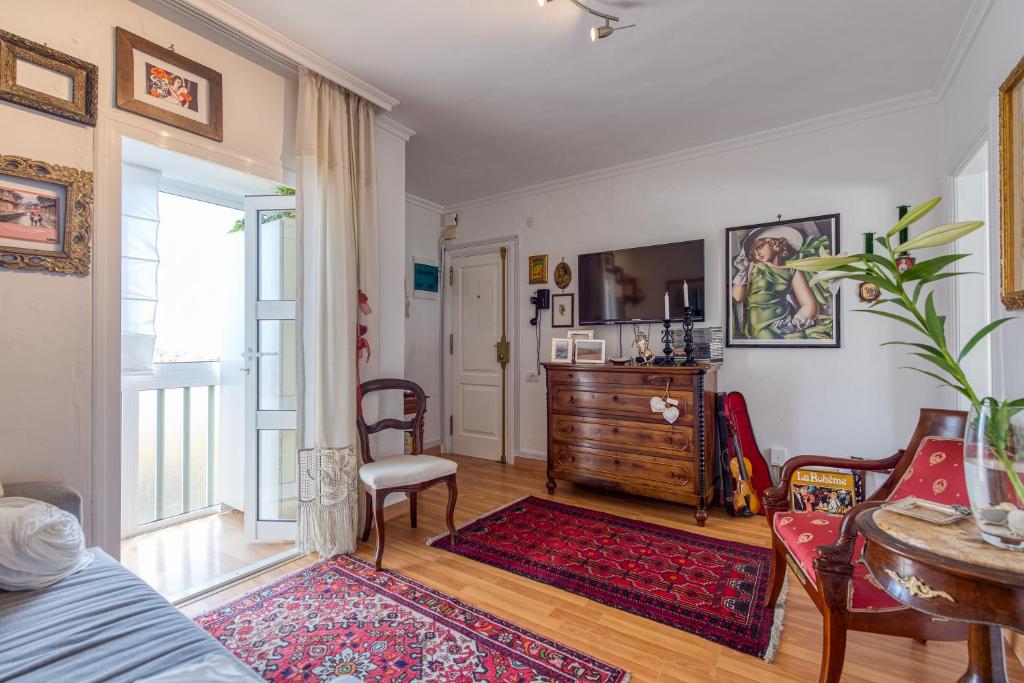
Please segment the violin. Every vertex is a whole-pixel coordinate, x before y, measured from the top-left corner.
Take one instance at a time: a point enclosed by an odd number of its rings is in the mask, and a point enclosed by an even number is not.
[[[738,515],[745,516],[753,516],[760,512],[762,503],[758,494],[751,483],[750,473],[752,469],[752,464],[750,460],[743,456],[731,419],[727,422],[729,434],[733,441],[735,455],[730,461],[730,471],[734,480],[733,505]]]

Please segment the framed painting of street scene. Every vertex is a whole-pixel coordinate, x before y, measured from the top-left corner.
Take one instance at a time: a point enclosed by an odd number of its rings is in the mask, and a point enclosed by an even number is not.
[[[61,273],[88,274],[91,252],[93,193],[92,174],[81,170],[15,156],[0,156],[0,268],[36,270],[45,270]]]
[[[813,282],[810,275],[785,267],[789,260],[839,253],[840,230],[838,214],[820,216],[730,228],[726,229],[726,344],[730,347],[765,347],[788,348],[800,347],[839,348],[841,308],[837,282]]]

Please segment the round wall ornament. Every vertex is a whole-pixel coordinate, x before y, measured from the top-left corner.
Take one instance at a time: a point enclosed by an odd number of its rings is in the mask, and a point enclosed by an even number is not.
[[[554,282],[562,290],[566,289],[572,282],[572,272],[570,266],[563,259],[560,263],[556,265],[554,272]]]

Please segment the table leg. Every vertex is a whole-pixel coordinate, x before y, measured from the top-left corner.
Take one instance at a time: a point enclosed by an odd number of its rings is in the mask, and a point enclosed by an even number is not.
[[[1007,683],[1007,676],[1005,666],[1004,648],[1001,628],[979,624],[970,624],[968,634],[969,665],[967,670],[959,680],[959,683]]]

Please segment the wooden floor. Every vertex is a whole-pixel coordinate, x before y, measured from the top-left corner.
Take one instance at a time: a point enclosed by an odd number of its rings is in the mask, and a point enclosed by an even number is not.
[[[817,681],[820,656],[820,615],[792,575],[780,650],[772,665],[669,627],[426,545],[426,539],[443,531],[444,486],[420,494],[419,529],[408,528],[407,503],[390,507],[384,566],[513,622],[630,671],[633,683],[660,682],[755,681]],[[937,683],[956,680],[966,667],[966,644],[933,642],[923,646],[907,639],[851,632],[843,680],[852,683]],[[691,510],[674,504],[614,494],[559,482],[555,500],[736,541],[766,546],[770,542],[764,518],[736,519],[715,508],[705,529],[697,529]],[[459,497],[455,520],[460,525],[525,495],[545,496],[543,463],[521,459],[514,467],[469,458],[450,456],[459,462]],[[191,617],[251,591],[259,586],[314,562],[316,558],[307,556],[183,607]],[[1024,672],[1013,657],[1009,663],[1011,681],[1024,682]],[[359,546],[358,555],[371,560],[374,538]]]
[[[244,538],[243,514],[236,510],[203,517],[128,538],[121,543],[121,563],[167,598],[172,599],[206,585],[221,577],[249,566],[293,547],[292,543],[247,543]]]

